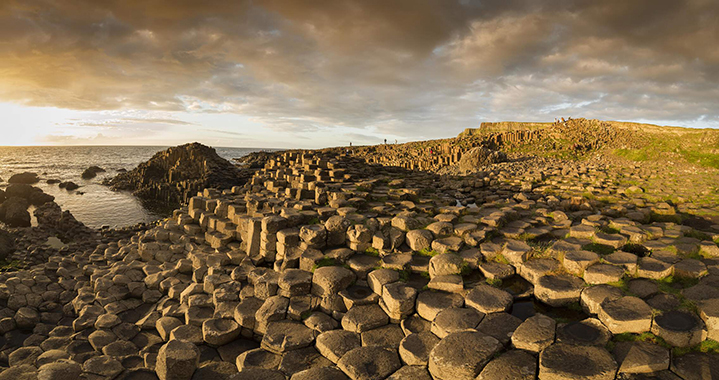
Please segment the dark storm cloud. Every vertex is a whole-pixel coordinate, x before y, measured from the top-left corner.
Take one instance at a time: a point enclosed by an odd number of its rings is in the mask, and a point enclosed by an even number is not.
[[[485,120],[549,120],[561,116],[670,122],[700,126],[719,126],[719,21],[719,7],[714,0],[559,1],[345,0],[307,1],[256,0],[252,1],[86,0],[4,0],[0,5],[0,99],[29,104],[93,110],[131,109],[233,112],[248,115],[279,130],[320,131],[335,126],[362,128],[409,137],[445,136]]]

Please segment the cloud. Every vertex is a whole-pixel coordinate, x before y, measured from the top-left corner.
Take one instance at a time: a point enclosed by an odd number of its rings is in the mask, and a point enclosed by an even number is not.
[[[448,136],[486,120],[549,120],[561,116],[582,116],[609,119],[660,121],[688,125],[719,127],[719,43],[719,3],[712,0],[560,1],[500,0],[329,0],[306,2],[277,0],[211,1],[128,0],[116,1],[5,0],[0,5],[0,99],[24,104],[86,110],[144,110],[148,112],[235,113],[245,115],[280,133],[316,133],[351,128],[360,136],[390,135],[412,139]],[[135,120],[131,117],[114,121],[126,125],[146,123],[180,126],[188,122],[173,119]]]

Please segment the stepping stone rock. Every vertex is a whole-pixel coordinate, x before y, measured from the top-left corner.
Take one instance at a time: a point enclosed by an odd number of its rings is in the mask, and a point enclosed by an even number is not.
[[[400,325],[405,335],[405,336],[414,333],[418,333],[432,330],[431,329],[431,322],[424,319],[417,314],[415,314],[401,321]]]
[[[396,351],[392,351],[381,347],[360,347],[347,352],[337,363],[338,367],[349,377],[353,380],[377,380],[384,379],[401,367],[400,360]]]
[[[610,332],[597,318],[588,318],[581,321],[571,322],[558,325],[556,333],[557,342],[565,343],[575,345],[591,345],[604,347],[613,336]]]
[[[644,301],[639,298],[631,296],[627,296],[616,300],[605,300],[600,306],[600,310],[598,316],[602,322],[613,334],[630,333],[642,333],[650,330],[652,319],[652,310]]]
[[[462,307],[464,304],[464,298],[460,294],[431,291],[422,291],[417,295],[416,302],[416,309],[418,314],[427,321],[433,321],[437,315],[443,310],[455,307]]]
[[[83,372],[80,364],[70,360],[61,359],[53,363],[43,365],[38,368],[37,379],[40,380],[77,380]]]
[[[384,286],[380,305],[392,321],[396,321],[397,323],[402,319],[414,312],[417,294],[417,290],[401,282],[395,282]]]
[[[502,312],[506,311],[511,306],[513,299],[512,295],[507,292],[488,285],[481,284],[472,289],[465,298],[465,302],[466,306],[473,308],[478,311],[485,314],[491,313]]]
[[[595,264],[585,269],[583,277],[588,284],[604,284],[612,282],[617,282],[621,280],[625,272],[623,268],[608,264]]]
[[[554,342],[556,326],[556,322],[551,318],[541,314],[538,314],[526,319],[514,332],[511,339],[513,346],[523,350],[537,353],[550,345]]]
[[[446,253],[433,256],[430,260],[429,265],[429,274],[432,279],[437,276],[461,274],[464,261],[459,255],[451,253]]]
[[[612,356],[603,348],[592,346],[578,346],[561,343],[555,343],[542,351],[539,357],[539,379],[546,380],[614,380],[617,370],[617,364]]]
[[[652,333],[662,338],[668,343],[674,346],[681,347],[686,347],[693,346],[702,342],[707,336],[703,321],[693,313],[682,311],[668,311],[654,317],[654,321],[651,328]]]
[[[337,266],[327,266],[316,269],[312,278],[312,294],[320,297],[324,297],[336,294],[340,291],[345,289],[353,283],[356,279],[355,274],[350,270],[346,268]]]
[[[238,371],[243,372],[252,369],[277,369],[283,356],[272,353],[261,348],[256,348],[244,352],[237,356],[236,363]]]
[[[414,251],[421,251],[430,248],[434,237],[431,231],[427,230],[412,230],[406,233],[405,241],[410,248]]]
[[[476,380],[533,380],[536,378],[537,366],[537,359],[532,355],[521,350],[513,350],[505,353],[489,362],[480,373]]]
[[[313,368],[320,368],[333,366],[333,363],[324,357],[313,347],[304,348],[290,351],[282,355],[282,358],[278,369],[289,377],[298,372]]]
[[[502,348],[501,343],[494,338],[477,331],[462,331],[450,334],[439,342],[432,350],[429,356],[429,364],[428,368],[431,375],[438,380],[471,380],[475,379],[483,367],[487,364],[494,354]]]
[[[83,363],[83,367],[84,371],[93,374],[107,378],[113,378],[123,371],[125,369],[119,361],[111,357],[102,355],[94,357],[87,360]]]
[[[716,358],[716,354],[696,353],[690,353],[680,356],[674,356],[671,363],[670,370],[681,377],[684,380],[694,380],[719,379],[719,362]]]
[[[334,363],[337,363],[343,355],[352,350],[361,346],[360,334],[344,330],[334,330],[322,333],[317,336],[315,346],[318,351],[325,357]]]
[[[171,340],[160,348],[158,353],[155,371],[160,380],[174,380],[191,379],[193,374],[199,363],[200,357],[200,351],[194,344],[176,340]]]
[[[395,324],[390,324],[364,332],[361,335],[362,346],[379,346],[396,350],[399,347],[400,343],[405,336],[401,328]]]
[[[212,362],[201,365],[195,372],[191,380],[226,380],[238,372],[236,367],[234,364],[226,362]]]
[[[630,274],[636,273],[638,257],[634,254],[622,251],[618,251],[608,255],[602,257],[603,261],[609,264],[618,266],[622,267]]]
[[[230,380],[286,380],[284,373],[278,370],[257,368],[252,368],[240,372],[233,375],[228,378]]]
[[[342,318],[341,322],[343,329],[354,332],[359,333],[383,326],[389,323],[389,318],[388,316],[379,305],[374,304],[370,305],[364,305],[356,306],[349,310]]]
[[[416,380],[433,380],[425,366],[403,366],[385,380],[405,380],[409,379]]]
[[[563,265],[567,271],[572,274],[578,275],[582,275],[585,269],[591,265],[597,263],[599,260],[599,256],[594,252],[582,250],[575,251],[567,252],[564,256],[563,261]]]
[[[534,284],[543,276],[547,275],[549,273],[557,271],[561,267],[561,263],[557,260],[553,259],[539,258],[541,259],[531,259],[522,264],[517,267],[518,274],[531,283]]]
[[[684,259],[674,265],[674,276],[681,278],[699,278],[707,274],[708,272],[706,265],[702,262],[698,260],[692,259]]]
[[[636,342],[618,342],[614,348],[613,353],[619,365],[619,373],[650,373],[668,369],[670,364],[670,354],[669,350],[658,345],[647,342],[638,341]]]
[[[309,346],[314,342],[315,336],[315,332],[301,323],[293,321],[276,321],[269,324],[261,342],[261,348],[274,353],[279,354]]]
[[[509,263],[515,266],[515,267],[520,265],[528,259],[529,253],[531,250],[531,248],[526,242],[510,239],[504,246],[501,253]]]
[[[330,367],[323,367],[319,368],[312,368],[295,373],[291,376],[290,380],[344,380],[349,379],[342,371],[336,368]]]
[[[657,293],[659,289],[656,283],[652,281],[644,279],[634,279],[628,282],[628,288],[629,292],[635,295],[640,298],[646,298],[651,296]]]
[[[202,332],[203,340],[208,344],[214,346],[220,346],[229,343],[239,336],[240,332],[240,327],[233,319],[213,318],[205,321],[202,325]]]
[[[699,315],[703,320],[708,331],[708,338],[714,340],[719,340],[719,299],[709,299],[711,300],[702,301],[698,303]]]
[[[449,308],[439,313],[432,323],[430,331],[440,338],[443,338],[452,333],[469,329],[475,329],[486,315],[471,308]]]
[[[641,257],[638,262],[637,272],[637,276],[644,278],[654,279],[657,280],[662,279],[672,274],[673,269],[672,265],[662,261],[656,259],[651,257]]]
[[[507,345],[510,341],[511,337],[516,329],[522,322],[519,318],[507,313],[493,313],[485,316],[477,328],[477,330],[485,334],[493,337],[499,341],[504,345]]]
[[[403,362],[409,365],[417,365],[426,366],[428,363],[429,355],[432,349],[439,343],[440,339],[432,333],[428,332],[423,332],[421,333],[411,334],[407,336],[400,342],[399,349],[399,354]]]
[[[399,281],[399,273],[394,270],[383,268],[370,272],[367,276],[367,282],[370,288],[377,294],[381,296],[385,285]]]
[[[546,275],[540,278],[535,285],[534,292],[536,298],[548,305],[556,307],[567,305],[580,300],[580,296],[585,284],[582,279],[570,275],[562,274],[556,275]]]

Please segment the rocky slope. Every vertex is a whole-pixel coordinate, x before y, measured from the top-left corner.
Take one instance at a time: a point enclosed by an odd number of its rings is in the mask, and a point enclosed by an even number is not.
[[[236,185],[243,185],[248,175],[228,161],[220,157],[213,148],[197,143],[190,143],[165,150],[157,153],[149,160],[131,171],[119,174],[113,178],[106,180],[104,184],[109,185],[114,190],[129,190],[142,199],[177,206],[187,201],[192,195],[205,188],[228,189]]]

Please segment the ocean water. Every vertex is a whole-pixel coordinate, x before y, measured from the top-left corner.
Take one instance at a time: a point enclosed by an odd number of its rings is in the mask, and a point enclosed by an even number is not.
[[[6,188],[8,179],[14,174],[24,172],[36,172],[41,179],[35,186],[55,197],[55,200],[64,210],[68,210],[80,221],[93,228],[108,226],[115,228],[133,225],[142,222],[150,222],[166,216],[160,211],[149,209],[138,199],[128,192],[115,192],[100,183],[105,178],[115,176],[119,169],[132,170],[140,163],[148,160],[157,152],[168,148],[159,146],[99,146],[35,147],[0,147],[0,188]],[[226,159],[238,158],[262,149],[216,147],[217,154]],[[105,172],[90,180],[81,179],[81,174],[86,168],[93,165],[105,168]],[[73,181],[82,187],[73,191],[61,190],[57,184],[47,184],[47,179],[57,179],[61,181]]]

